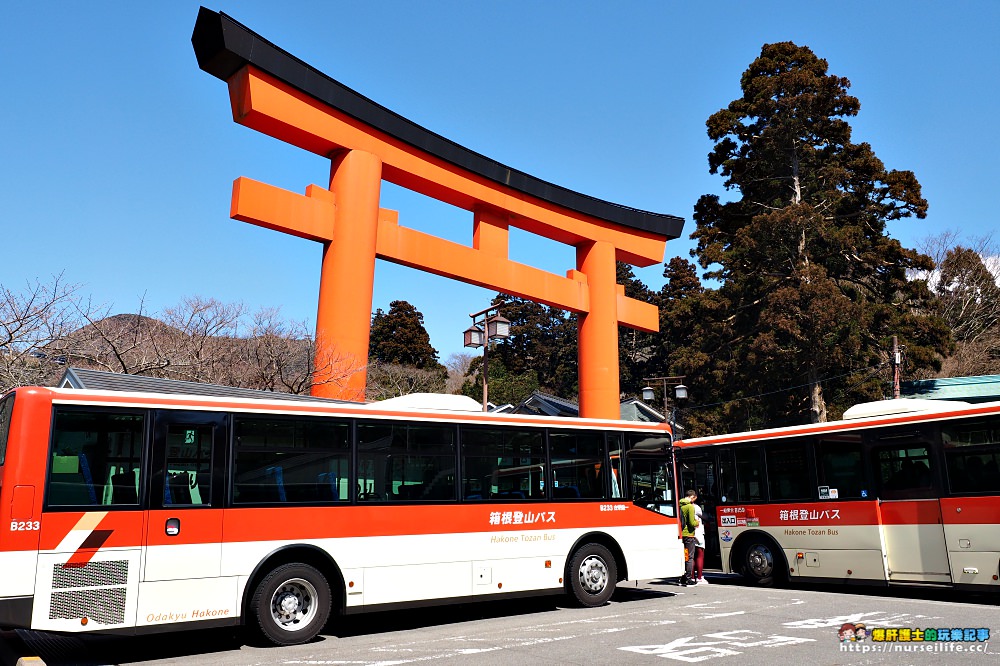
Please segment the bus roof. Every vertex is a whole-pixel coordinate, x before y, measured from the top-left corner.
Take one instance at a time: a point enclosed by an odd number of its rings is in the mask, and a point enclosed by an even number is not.
[[[1000,402],[982,403],[973,404],[960,401],[908,399],[896,399],[857,404],[846,411],[842,420],[819,423],[701,437],[675,441],[676,447],[691,447],[703,445],[714,445],[784,437],[792,437],[855,430],[869,427],[898,425],[942,419],[966,417],[1000,413]]]
[[[494,413],[468,410],[468,403],[457,409],[444,409],[437,407],[415,407],[404,401],[385,401],[370,403],[358,403],[310,399],[303,395],[301,400],[291,401],[265,397],[217,396],[149,392],[37,387],[21,387],[13,390],[19,394],[29,393],[44,397],[57,404],[84,403],[142,408],[193,409],[310,415],[336,415],[361,418],[376,416],[392,419],[438,420],[452,422],[483,423],[518,423],[571,429],[576,428],[608,428],[652,432],[668,431],[667,423],[541,416],[526,414]]]
[[[884,416],[922,412],[939,412],[952,411],[957,408],[969,406],[970,403],[962,401],[918,399],[902,398],[901,399],[885,400],[858,404],[846,410],[843,415],[843,420],[853,420]]]

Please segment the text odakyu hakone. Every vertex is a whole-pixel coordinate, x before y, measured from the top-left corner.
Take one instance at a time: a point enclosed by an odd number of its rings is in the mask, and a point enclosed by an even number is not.
[[[185,621],[189,619],[205,619],[229,617],[231,613],[231,609],[201,609],[197,608],[189,611],[185,611],[156,613],[149,613],[146,617],[146,622],[176,622]]]

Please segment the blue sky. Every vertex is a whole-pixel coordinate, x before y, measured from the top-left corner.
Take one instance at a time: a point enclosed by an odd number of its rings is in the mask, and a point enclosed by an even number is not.
[[[723,193],[721,179],[708,173],[705,119],[739,95],[739,78],[764,43],[792,40],[828,60],[831,73],[849,78],[862,109],[852,123],[855,141],[868,141],[888,168],[914,170],[931,207],[926,220],[895,223],[889,233],[910,247],[947,229],[975,238],[997,227],[994,198],[1000,176],[994,152],[980,146],[1000,106],[1000,2],[853,1],[834,2],[596,2],[586,1],[370,2],[224,1],[211,4],[311,65],[386,107],[464,146],[538,177],[616,203],[686,218],[684,237],[668,244],[665,259],[689,255],[692,207],[702,193]],[[141,300],[154,312],[196,295],[258,306],[280,306],[288,319],[314,322],[320,259],[319,245],[228,219],[231,182],[240,175],[302,193],[308,183],[327,184],[328,161],[233,123],[225,84],[198,69],[190,42],[199,2],[8,3],[0,25],[0,284],[12,289],[59,274],[117,312],[135,312]],[[459,350],[469,313],[485,308],[494,293],[379,261],[373,309],[404,299],[419,308],[442,360]],[[400,224],[471,244],[471,215],[385,184],[381,204],[400,211]],[[574,265],[573,249],[515,232],[511,241],[511,258],[561,274]],[[636,271],[654,289],[662,284],[662,264]]]

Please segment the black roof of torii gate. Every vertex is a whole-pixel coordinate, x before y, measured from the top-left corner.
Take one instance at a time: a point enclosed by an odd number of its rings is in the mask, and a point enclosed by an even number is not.
[[[682,217],[645,211],[613,203],[570,190],[509,167],[436,134],[363,96],[278,47],[225,14],[201,7],[192,37],[192,43],[201,69],[225,81],[245,65],[249,64],[324,103],[386,134],[477,175],[553,204],[605,221],[656,234],[669,240],[680,237],[684,221]]]

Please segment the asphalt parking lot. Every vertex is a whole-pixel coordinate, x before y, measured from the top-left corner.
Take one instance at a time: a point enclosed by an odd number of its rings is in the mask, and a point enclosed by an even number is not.
[[[646,581],[621,587],[608,605],[590,609],[574,607],[565,597],[548,597],[367,614],[334,619],[316,642],[284,648],[265,647],[234,630],[209,630],[130,638],[52,636],[35,632],[4,633],[0,664],[44,664],[201,664],[217,666],[256,664],[399,664],[434,662],[462,664],[499,664],[537,662],[564,664],[662,664],[664,659],[686,663],[772,664],[777,660],[802,663],[881,664],[997,663],[1000,651],[993,647],[995,634],[1000,628],[1000,595],[970,595],[953,591],[912,588],[846,588],[830,586],[778,589],[747,587],[737,578],[708,573],[710,584],[683,588],[671,580]],[[865,640],[841,642],[843,625],[865,625]],[[895,630],[892,640],[874,640],[874,630]],[[985,640],[964,640],[969,630],[986,632]],[[949,640],[938,640],[937,631],[948,629]],[[933,629],[935,641],[926,640],[928,629]],[[951,640],[954,629],[963,640]],[[898,640],[905,629],[907,640]]]

